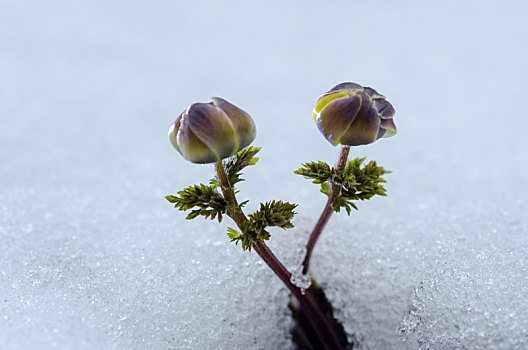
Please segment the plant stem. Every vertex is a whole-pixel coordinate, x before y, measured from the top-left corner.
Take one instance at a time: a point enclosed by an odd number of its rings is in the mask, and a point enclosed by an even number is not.
[[[316,224],[311,234],[308,242],[306,246],[306,253],[302,264],[303,266],[303,273],[306,274],[309,270],[310,260],[315,246],[326,224],[334,211],[333,204],[336,198],[340,195],[341,187],[339,184],[332,184],[330,191],[328,195],[328,200],[319,219]],[[346,166],[350,149],[350,146],[342,146],[341,152],[336,166],[337,170],[344,170]]]
[[[286,268],[278,259],[264,242],[258,242],[251,245],[255,251],[281,280],[300,303],[308,318],[310,323],[317,333],[321,341],[327,350],[338,350],[343,349],[333,329],[325,315],[321,311],[314,300],[308,293],[303,294],[300,289],[291,282],[291,274]],[[223,164],[220,161],[216,163],[215,167],[224,197],[238,207],[234,189],[228,180]],[[244,223],[248,220],[245,214],[241,210],[233,211],[227,213],[241,230]]]

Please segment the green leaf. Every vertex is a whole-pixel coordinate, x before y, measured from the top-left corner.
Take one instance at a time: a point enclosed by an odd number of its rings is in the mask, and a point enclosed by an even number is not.
[[[227,230],[228,237],[232,239],[233,240],[235,239],[239,239],[241,235],[238,231],[230,227],[228,227]]]
[[[216,188],[220,186],[220,185],[219,181],[215,178],[211,178],[213,179],[210,179],[209,184],[214,188]]]
[[[234,229],[230,227],[228,227],[227,230],[227,234],[230,239],[231,242],[235,242],[235,244],[238,244],[238,242],[243,240],[243,236],[241,233]]]
[[[193,219],[199,215],[200,215],[200,210],[194,210],[190,212],[186,217],[186,219],[191,220],[189,219]]]
[[[259,221],[263,223],[265,227],[270,226],[275,226],[283,228],[289,228],[293,227],[291,220],[295,214],[294,210],[297,206],[297,204],[273,200],[273,201],[260,204],[260,209],[256,212],[249,215],[250,221]]]
[[[176,203],[178,201],[178,197],[170,195],[165,196],[165,198],[171,203]]]
[[[294,172],[296,174],[301,175],[309,179],[313,179],[313,183],[319,184],[323,184],[327,182],[331,184],[338,184],[347,188],[355,185],[354,179],[352,174],[349,174],[342,170],[338,170],[324,162],[320,161],[316,162],[312,162],[303,164],[303,167],[299,169]],[[326,194],[323,190],[329,193],[326,188],[322,188],[322,192]]]
[[[203,216],[212,220],[217,218],[220,223],[222,219],[222,214],[225,214],[228,208],[228,201],[219,193],[214,185],[209,185],[200,184],[198,185],[190,186],[178,192],[178,196],[170,195],[165,197],[168,201],[175,204],[174,207],[181,211],[186,211],[192,209],[192,211],[187,215],[186,219],[193,219],[199,216]]]
[[[320,161],[316,162],[311,162],[302,164],[302,167],[293,172],[296,174],[301,175],[306,178],[313,179],[313,183],[319,184],[325,182],[331,178],[334,171],[334,169],[330,167],[327,163]]]
[[[254,165],[258,162],[259,158],[254,156],[261,150],[261,147],[255,147],[251,146],[247,148],[240,151],[235,155],[231,157],[223,163],[230,185],[233,186],[237,183],[244,180],[241,177],[242,173],[241,172],[245,167],[249,166]]]
[[[352,209],[358,209],[356,205],[353,201],[369,199],[376,195],[386,196],[386,191],[382,184],[386,182],[382,176],[390,172],[378,166],[374,160],[364,165],[365,158],[356,158],[348,162],[344,170],[337,170],[326,163],[321,161],[305,163],[301,168],[295,171],[295,173],[313,180],[313,183],[320,184],[322,193],[328,196],[330,194],[332,186],[337,186],[341,189],[339,197],[334,200],[333,207],[337,213],[343,207],[349,215]]]
[[[364,200],[369,199],[376,195],[386,196],[386,191],[382,184],[387,182],[382,176],[390,172],[381,167],[377,166],[377,162],[373,161],[363,165],[365,158],[356,158],[355,160],[349,161],[345,169],[345,174],[346,174],[354,179],[355,184],[347,188],[343,188],[342,193],[342,197],[352,200]]]
[[[321,187],[320,192],[328,196],[330,192],[331,187],[328,182],[323,182],[322,184],[321,182]]]
[[[365,158],[357,158],[348,162],[344,172],[345,176],[345,183],[342,184],[341,193],[334,203],[334,209],[344,207],[350,216],[351,208],[358,210],[357,206],[353,201],[370,199],[376,195],[386,196],[386,191],[382,184],[387,182],[382,176],[390,172],[381,167],[377,166],[375,160],[363,165]]]
[[[241,226],[242,234],[238,234],[232,241],[241,242],[243,250],[251,250],[251,246],[257,242],[262,242],[270,238],[270,234],[266,230],[267,227],[274,226],[280,227],[285,229],[293,227],[291,220],[295,214],[294,210],[297,205],[291,203],[279,201],[269,201],[271,202],[261,203],[259,210],[253,213],[248,216],[248,221]],[[232,235],[235,237],[233,232]]]

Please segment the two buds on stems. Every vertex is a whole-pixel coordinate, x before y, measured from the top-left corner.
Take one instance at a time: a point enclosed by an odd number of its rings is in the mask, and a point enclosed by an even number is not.
[[[195,163],[214,163],[231,156],[252,143],[256,135],[256,129],[254,121],[248,113],[220,97],[213,97],[211,103],[194,103],[179,115],[169,130],[169,138],[172,145],[185,159]],[[327,140],[334,146],[340,144],[350,146],[364,145],[396,134],[396,127],[393,121],[395,111],[393,107],[385,98],[374,89],[349,82],[336,85],[318,99],[313,112],[313,116],[318,128]]]
[[[329,350],[351,349],[343,328],[332,316],[332,307],[325,298],[323,290],[315,285],[306,290],[294,282],[292,275],[275,256],[265,243],[270,237],[267,227],[291,228],[296,204],[275,200],[262,203],[257,211],[246,216],[242,208],[248,201],[238,203],[234,185],[242,180],[240,176],[243,169],[257,162],[258,147],[248,147],[256,137],[255,123],[248,113],[221,98],[215,97],[208,103],[194,103],[179,115],[168,131],[171,145],[186,159],[194,163],[214,163],[217,176],[210,181],[210,185],[202,184],[191,186],[165,198],[179,210],[184,211],[190,210],[187,220],[200,216],[221,221],[223,215],[229,216],[239,229],[228,228],[227,233],[232,242],[239,243],[245,251],[253,249],[284,283],[298,302],[289,305],[298,324],[292,331],[293,339],[302,348],[313,348]],[[388,172],[374,162],[362,165],[364,158],[347,162],[350,146],[369,144],[383,137],[391,137],[397,132],[393,121],[394,108],[384,97],[373,89],[353,83],[342,83],[329,90],[317,100],[313,116],[319,130],[333,146],[343,145],[338,165],[334,168],[322,161],[303,164],[295,173],[310,179],[321,186],[321,191],[328,196],[328,202],[310,237],[303,266],[306,274],[313,248],[332,212],[345,208],[350,215],[350,207],[357,208],[353,201],[368,199],[375,195],[385,195],[385,190],[381,184],[385,181],[381,176]]]

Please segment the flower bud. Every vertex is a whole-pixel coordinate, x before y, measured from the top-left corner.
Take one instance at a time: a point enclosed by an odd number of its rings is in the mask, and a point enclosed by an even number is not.
[[[373,89],[349,82],[345,82],[337,85],[320,97],[317,102],[313,112],[313,116],[319,129],[328,141],[335,146],[339,144],[353,146],[369,144],[382,137],[386,138],[396,134],[396,127],[392,119],[395,113],[393,106],[383,96]]]
[[[180,114],[169,129],[169,140],[174,147],[185,159],[195,163],[213,163],[233,155],[250,144],[256,136],[256,127],[250,115],[222,98],[213,97],[211,103],[197,103],[193,104]]]

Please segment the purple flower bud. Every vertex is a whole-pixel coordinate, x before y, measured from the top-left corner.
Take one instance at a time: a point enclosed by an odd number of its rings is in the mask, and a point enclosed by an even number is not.
[[[256,136],[256,127],[250,115],[222,98],[213,97],[211,103],[197,103],[193,104],[180,114],[169,129],[169,140],[174,147],[185,159],[195,163],[213,163],[233,155],[250,144]]]
[[[395,135],[397,131],[393,119],[395,111],[392,105],[380,94],[376,90],[350,82],[346,82],[335,86],[319,98],[313,112],[313,116],[319,129],[328,141],[335,146],[339,144],[353,146],[368,144],[373,142],[382,137],[386,138]]]

